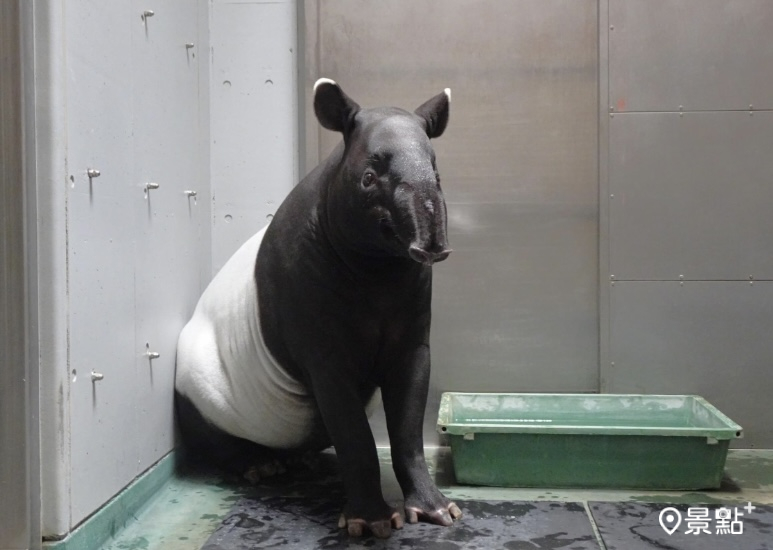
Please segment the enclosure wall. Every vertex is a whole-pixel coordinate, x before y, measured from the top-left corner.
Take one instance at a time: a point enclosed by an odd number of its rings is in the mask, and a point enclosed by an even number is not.
[[[208,141],[207,3],[184,0],[106,2],[76,0],[65,2],[35,1],[36,149],[41,351],[41,426],[44,536],[61,537],[175,447],[172,397],[176,340],[211,273]]]
[[[212,263],[213,273],[218,271],[243,242],[268,223],[274,212],[298,179],[297,28],[297,13],[295,0],[215,0],[210,4],[211,14],[211,128],[210,143],[212,175]]]
[[[212,275],[244,239],[265,223],[297,179],[297,19],[295,2],[261,2],[189,0],[99,2],[95,0],[38,0],[35,4],[37,177],[41,306],[41,371],[43,512],[44,536],[60,538],[174,448],[173,387],[176,338]]]
[[[425,431],[428,443],[434,442],[434,418],[440,391],[583,391],[702,394],[745,427],[745,438],[737,446],[773,446],[766,402],[773,386],[773,347],[767,333],[773,310],[773,229],[770,143],[773,137],[773,43],[769,39],[773,13],[767,0],[671,0],[654,3],[645,0],[462,2],[428,0],[381,3],[304,1],[306,122],[304,163],[307,170],[327,155],[340,136],[319,127],[311,109],[311,87],[318,76],[336,79],[363,106],[390,104],[410,109],[447,86],[454,90],[448,131],[434,143],[449,210],[451,258],[434,269],[433,372]],[[374,419],[378,442],[388,443],[382,417]]]
[[[601,126],[601,236],[602,242],[601,291],[604,314],[600,388],[605,392],[701,394],[745,428],[745,438],[735,444],[744,447],[773,447],[773,432],[768,405],[773,384],[773,339],[769,336],[773,320],[773,218],[769,213],[773,198],[771,144],[773,140],[773,12],[769,1],[669,0],[654,4],[645,0],[602,1],[602,16],[607,19],[601,31],[602,71]]]
[[[450,245],[454,252],[447,261],[434,267],[431,389],[425,428],[426,442],[436,443],[435,423],[441,391],[597,391],[598,383],[597,45],[597,1],[591,0],[462,1],[432,0],[363,3],[348,1],[305,1],[307,113],[312,113],[310,91],[316,77],[334,78],[362,106],[396,105],[411,110],[449,86],[452,91],[451,118],[445,134],[433,142],[448,208]],[[342,136],[321,128],[310,114],[307,119],[307,166],[326,156]],[[375,418],[378,443],[388,444],[383,417]]]

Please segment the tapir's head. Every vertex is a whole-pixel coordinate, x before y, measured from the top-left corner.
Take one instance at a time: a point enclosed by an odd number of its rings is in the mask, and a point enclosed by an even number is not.
[[[373,253],[405,256],[426,265],[444,260],[450,253],[447,240],[447,216],[433,149],[429,140],[442,134],[448,122],[450,99],[449,89],[425,102],[412,113],[398,108],[361,109],[333,80],[321,79],[314,86],[314,109],[322,127],[343,133],[345,145],[339,172],[331,188],[329,200],[338,217],[344,221],[349,241]]]

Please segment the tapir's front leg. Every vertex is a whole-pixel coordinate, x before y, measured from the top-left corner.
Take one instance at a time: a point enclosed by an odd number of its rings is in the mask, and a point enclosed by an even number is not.
[[[318,362],[311,374],[314,395],[327,430],[335,448],[345,488],[347,499],[339,524],[340,528],[346,527],[351,536],[361,536],[365,526],[378,538],[390,537],[392,527],[399,529],[404,525],[401,515],[385,502],[381,488],[380,469],[375,442],[367,418],[364,405],[358,393],[354,379],[339,362]]]
[[[421,518],[437,524],[451,525],[454,519],[461,517],[461,511],[455,504],[441,494],[429,474],[424,455],[423,438],[423,423],[429,384],[430,366],[430,349],[426,344],[421,344],[406,353],[398,368],[391,368],[387,379],[382,386],[382,392],[391,447],[394,471],[404,494],[406,519],[411,523],[415,523]]]

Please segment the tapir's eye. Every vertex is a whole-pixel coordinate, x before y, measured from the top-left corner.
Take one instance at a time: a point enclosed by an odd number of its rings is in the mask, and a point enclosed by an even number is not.
[[[367,188],[373,185],[376,181],[376,177],[374,173],[368,170],[363,175],[362,179],[362,183],[363,187]]]

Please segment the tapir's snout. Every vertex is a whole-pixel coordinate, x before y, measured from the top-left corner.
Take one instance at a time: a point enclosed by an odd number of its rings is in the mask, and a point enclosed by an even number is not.
[[[445,248],[439,251],[428,251],[416,246],[411,246],[409,249],[409,256],[414,260],[425,265],[430,266],[435,263],[445,260],[449,256],[452,251],[452,249]]]
[[[427,184],[408,187],[402,193],[398,193],[396,204],[401,212],[396,218],[402,221],[399,233],[403,235],[403,243],[407,244],[407,252],[409,257],[419,263],[429,266],[446,259],[452,251],[448,245],[446,208],[444,199],[433,178],[428,180]]]

